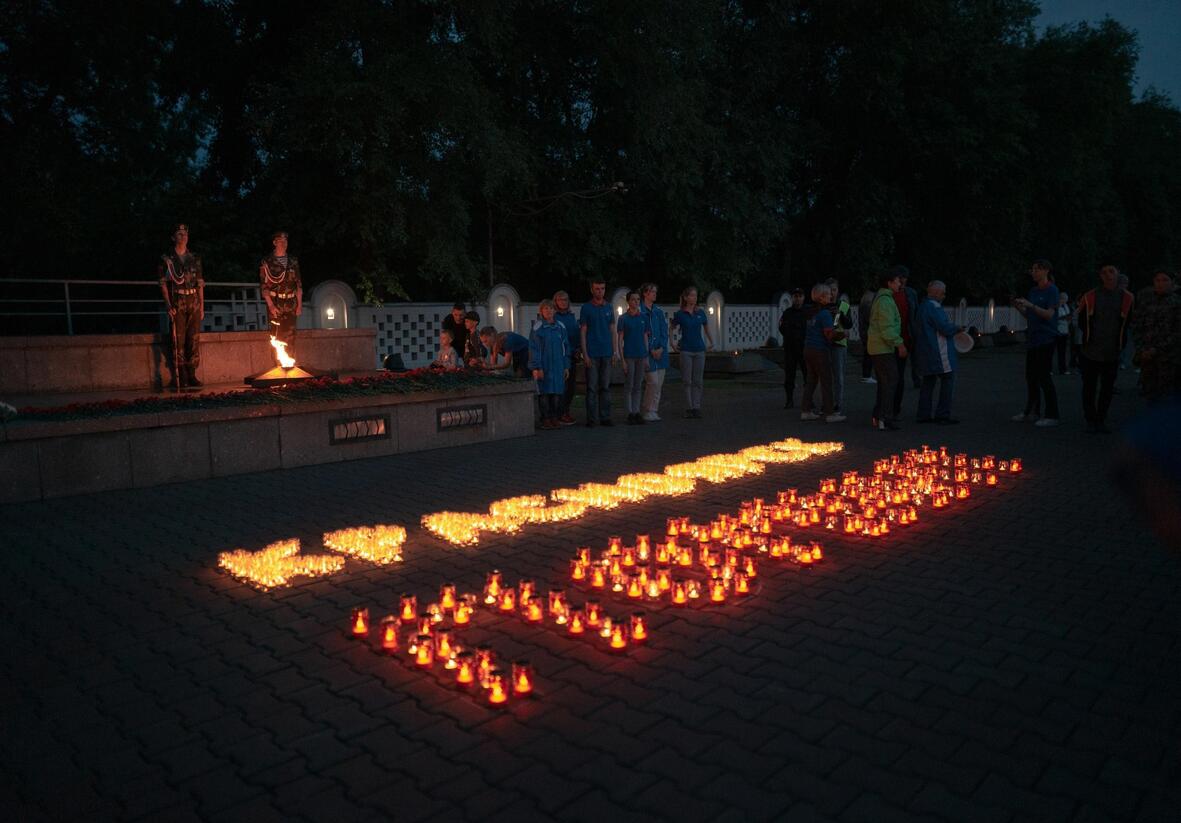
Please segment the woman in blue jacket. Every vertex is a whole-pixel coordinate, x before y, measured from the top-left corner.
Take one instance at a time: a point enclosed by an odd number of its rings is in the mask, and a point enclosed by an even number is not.
[[[927,298],[919,305],[914,326],[916,367],[921,378],[917,415],[917,423],[955,424],[959,421],[951,417],[951,404],[953,398],[957,357],[953,337],[962,330],[949,320],[942,306],[946,291],[945,284],[937,280],[927,284]],[[935,382],[940,384],[938,407],[931,416]]]

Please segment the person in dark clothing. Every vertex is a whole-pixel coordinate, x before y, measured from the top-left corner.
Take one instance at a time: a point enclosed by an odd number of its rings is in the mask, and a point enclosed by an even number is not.
[[[904,349],[911,352],[914,348],[913,325],[917,315],[918,299],[915,290],[907,286],[909,271],[905,265],[895,265],[890,273],[899,278],[901,287],[892,295],[899,312]],[[893,418],[897,419],[901,412],[906,381],[907,363],[908,358],[904,355],[896,354],[898,379],[894,388],[893,403]],[[914,386],[918,388],[922,385],[913,358],[909,358]]]
[[[1059,293],[1051,278],[1052,265],[1046,259],[1040,259],[1031,264],[1029,273],[1034,283],[1026,298],[1015,298],[1012,304],[1027,320],[1025,374],[1027,386],[1027,398],[1024,410],[1012,418],[1016,422],[1035,420],[1034,425],[1041,427],[1057,426],[1059,414],[1057,397],[1051,375],[1057,329],[1056,312],[1059,301]],[[1045,400],[1044,417],[1038,419],[1043,395]]]
[[[1132,294],[1118,284],[1118,271],[1114,265],[1104,265],[1099,270],[1100,287],[1087,292],[1080,300],[1079,318],[1083,334],[1080,363],[1082,367],[1083,383],[1082,398],[1087,431],[1093,433],[1108,433],[1106,417],[1114,392],[1115,381],[1118,373],[1120,355],[1125,346],[1133,301]]]
[[[872,305],[877,293],[873,288],[865,290],[859,302],[858,329],[863,351],[862,358],[862,383],[876,383],[876,379],[872,376],[873,372],[872,358],[869,354],[866,344],[868,334],[869,320]]]
[[[453,348],[462,355],[466,352],[469,333],[466,323],[466,308],[462,302],[456,302],[448,316],[443,319],[441,328],[451,332]]]
[[[286,353],[294,358],[294,341],[297,319],[302,312],[302,289],[301,272],[298,259],[293,255],[288,254],[289,237],[287,231],[276,231],[272,237],[272,252],[260,262],[260,288],[267,310],[269,331],[273,337],[286,345]]]
[[[802,380],[807,380],[807,372],[803,354],[807,319],[804,307],[804,294],[802,289],[796,288],[791,293],[792,303],[784,311],[779,321],[779,329],[784,345],[784,388],[786,397],[784,409],[793,408],[793,400],[796,370],[800,372]]]
[[[461,353],[463,365],[472,368],[478,368],[482,366],[486,353],[479,334],[480,315],[474,311],[467,311],[464,318],[464,326],[467,333],[467,340]]]
[[[158,267],[158,278],[172,330],[172,353],[174,366],[173,387],[179,389],[186,386],[197,387],[202,385],[196,374],[200,359],[200,328],[204,313],[204,283],[201,258],[188,247],[189,232],[187,224],[179,224],[174,227],[172,238],[175,247],[162,255]]]

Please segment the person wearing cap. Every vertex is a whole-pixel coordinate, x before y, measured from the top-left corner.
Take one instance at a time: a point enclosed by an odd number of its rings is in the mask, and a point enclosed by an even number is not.
[[[455,302],[448,316],[443,319],[441,328],[447,330],[451,333],[454,347],[462,356],[466,351],[469,332],[466,323],[466,308],[463,302]],[[464,357],[465,363],[468,358]]]
[[[486,352],[479,335],[480,314],[474,311],[465,312],[463,324],[466,335],[466,340],[461,355],[463,364],[470,368],[479,368],[483,363]]]
[[[942,304],[946,295],[946,286],[941,280],[930,281],[927,287],[927,299],[919,306],[915,326],[915,347],[913,355],[921,380],[918,404],[917,423],[953,424],[960,422],[951,416],[951,406],[954,390],[957,353],[953,337],[963,330],[949,319]],[[932,405],[936,381],[940,385],[938,405],[932,416]]]
[[[260,275],[261,291],[267,308],[270,331],[273,338],[286,344],[288,355],[294,357],[293,346],[297,318],[302,312],[302,286],[298,260],[293,256],[288,255],[288,235],[286,231],[276,231],[272,237],[273,251],[260,262]]]
[[[798,287],[791,291],[791,303],[782,314],[778,326],[784,347],[784,389],[786,397],[784,408],[789,409],[793,407],[793,399],[796,370],[800,371],[802,379],[807,382],[807,370],[804,358],[804,346],[807,327],[807,314],[804,308],[804,291]]]
[[[204,282],[201,258],[188,248],[189,230],[187,224],[177,224],[172,231],[173,248],[162,255],[158,265],[158,279],[172,330],[174,373],[174,388],[187,386],[198,387],[202,384],[196,374],[200,359],[200,328],[204,313]]]

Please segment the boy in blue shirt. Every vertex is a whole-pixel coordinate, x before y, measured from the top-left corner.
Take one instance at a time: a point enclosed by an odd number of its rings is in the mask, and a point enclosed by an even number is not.
[[[515,376],[523,377],[527,376],[527,366],[529,347],[528,339],[513,332],[499,332],[492,326],[486,326],[480,330],[480,339],[488,353],[486,369],[496,371],[510,369]]]
[[[634,290],[627,293],[628,311],[617,320],[619,350],[622,349],[624,371],[626,384],[625,397],[628,415],[627,420],[628,424],[644,424],[640,409],[648,352],[649,336],[648,319],[640,310],[640,294]]]
[[[587,427],[596,425],[611,426],[609,393],[612,364],[619,360],[618,341],[614,333],[615,316],[611,306],[605,299],[605,279],[596,278],[591,281],[592,300],[582,306],[579,319],[581,334],[581,347],[587,382],[586,397]]]
[[[553,301],[543,300],[538,308],[542,321],[532,332],[529,342],[529,368],[538,388],[542,420],[541,429],[555,429],[560,427],[561,398],[569,375],[570,351],[566,328],[554,320],[555,308]]]

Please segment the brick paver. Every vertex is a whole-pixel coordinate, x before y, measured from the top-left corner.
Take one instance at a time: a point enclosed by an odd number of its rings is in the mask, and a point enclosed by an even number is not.
[[[680,385],[667,386],[665,423],[643,427],[573,428],[516,441],[0,508],[4,712],[0,714],[0,813],[7,819],[403,820],[642,819],[1038,820],[1169,819],[1181,803],[1180,605],[1179,559],[1158,545],[1106,478],[1106,462],[1117,438],[1082,435],[1077,377],[1057,377],[1065,425],[1043,430],[1007,421],[1022,402],[1021,359],[1013,352],[994,350],[964,359],[957,408],[964,424],[879,433],[865,426],[873,388],[848,377],[849,423],[829,426],[800,423],[771,378],[708,383],[703,421],[682,420]],[[763,576],[752,600],[689,613],[648,607],[653,635],[647,647],[621,657],[517,620],[495,617],[465,637],[488,638],[503,657],[528,657],[537,668],[539,698],[497,712],[344,636],[352,604],[392,611],[404,590],[428,597],[444,579],[475,590],[491,568],[546,584],[563,580],[574,545],[604,548],[608,534],[660,533],[668,514],[703,520],[789,486],[814,491],[817,480],[923,443],[1026,459],[1026,475],[947,512],[924,511],[919,524],[878,544],[825,534],[826,561],[808,572],[788,567]],[[592,481],[784,437],[844,440],[846,452],[722,485],[703,483],[691,498],[656,498],[564,524],[527,527],[518,535],[485,536],[478,548],[451,548],[418,529],[421,514],[441,509],[482,510],[492,499]],[[372,522],[401,523],[410,529],[404,565],[378,569],[350,559],[343,575],[260,594],[216,570],[217,552],[297,536],[314,552],[323,531]],[[1125,419],[1138,409],[1131,372],[1123,372],[1114,416]]]

